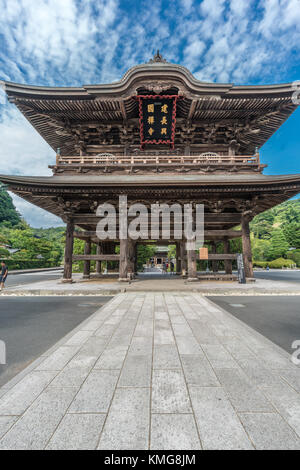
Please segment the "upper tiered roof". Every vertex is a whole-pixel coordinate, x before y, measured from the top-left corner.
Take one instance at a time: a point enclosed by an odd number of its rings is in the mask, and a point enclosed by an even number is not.
[[[296,107],[292,100],[293,88],[292,84],[249,86],[200,82],[183,66],[166,62],[159,53],[148,63],[129,68],[121,80],[110,84],[88,85],[80,87],[41,87],[4,82],[2,83],[10,101],[15,104],[34,127],[55,151],[59,147],[63,155],[77,155],[80,149],[88,153],[97,153],[105,148],[122,151],[126,146],[132,148],[139,146],[138,104],[134,97],[138,94],[178,94],[183,98],[178,101],[175,147],[182,149],[186,146],[196,150],[226,151],[230,145],[234,145],[240,155],[252,155],[257,147],[261,147],[292,113]]]

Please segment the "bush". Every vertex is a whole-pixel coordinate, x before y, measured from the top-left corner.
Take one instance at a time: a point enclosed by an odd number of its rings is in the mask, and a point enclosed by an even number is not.
[[[10,252],[6,249],[0,246],[0,258],[8,258],[10,256]]]
[[[292,260],[296,263],[297,267],[300,267],[300,250],[296,250],[289,252],[287,256],[288,256],[288,258]]]
[[[256,267],[265,268],[270,264],[266,261],[253,261],[253,266]]]
[[[45,268],[56,267],[59,265],[53,260],[18,260],[14,259],[14,260],[10,259],[12,260],[4,260],[9,270],[19,270],[34,269]]]
[[[294,260],[288,259],[279,258],[275,260],[274,260],[269,263],[269,267],[271,268],[278,269],[285,268],[283,267],[290,268],[295,267],[296,265]]]

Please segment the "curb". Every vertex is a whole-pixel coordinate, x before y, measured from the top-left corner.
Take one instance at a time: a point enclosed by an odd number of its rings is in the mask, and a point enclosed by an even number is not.
[[[252,289],[247,291],[237,290],[238,291],[230,290],[231,291],[226,290],[222,291],[221,289],[215,290],[203,290],[199,288],[183,289],[150,289],[135,289],[124,287],[114,289],[90,290],[76,290],[72,291],[68,290],[51,290],[43,289],[21,290],[6,290],[0,293],[0,297],[29,296],[103,296],[113,296],[122,293],[134,293],[147,292],[151,293],[155,292],[164,293],[168,292],[179,293],[177,292],[186,293],[198,293],[204,296],[296,296],[300,295],[300,289],[296,291],[260,291]]]
[[[60,267],[55,267],[53,268],[42,268],[23,270],[13,270],[8,272],[9,275],[14,275],[32,273],[47,272],[56,271],[60,271],[64,268]]]
[[[103,290],[99,291],[91,290],[72,291],[64,290],[23,290],[9,291],[7,290],[0,294],[0,296],[6,297],[23,296],[110,296],[125,292],[127,289],[119,289]]]

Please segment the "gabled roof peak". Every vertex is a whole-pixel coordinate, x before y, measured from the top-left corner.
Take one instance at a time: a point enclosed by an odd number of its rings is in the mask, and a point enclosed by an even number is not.
[[[160,53],[159,48],[156,53],[157,54],[154,54],[153,58],[149,60],[148,64],[149,62],[150,64],[159,62],[160,63],[168,63],[166,59],[164,58],[163,57]]]

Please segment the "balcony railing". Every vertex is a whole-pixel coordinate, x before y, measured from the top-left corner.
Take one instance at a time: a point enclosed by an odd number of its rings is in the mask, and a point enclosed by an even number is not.
[[[73,156],[65,156],[57,155],[56,162],[56,166],[65,165],[70,165],[105,166],[119,166],[123,167],[140,166],[177,166],[221,165],[260,165],[259,154],[253,156],[242,155],[226,156],[208,152],[197,156],[163,155],[147,155],[143,156],[139,155],[129,156],[119,156],[104,153],[97,155]]]

